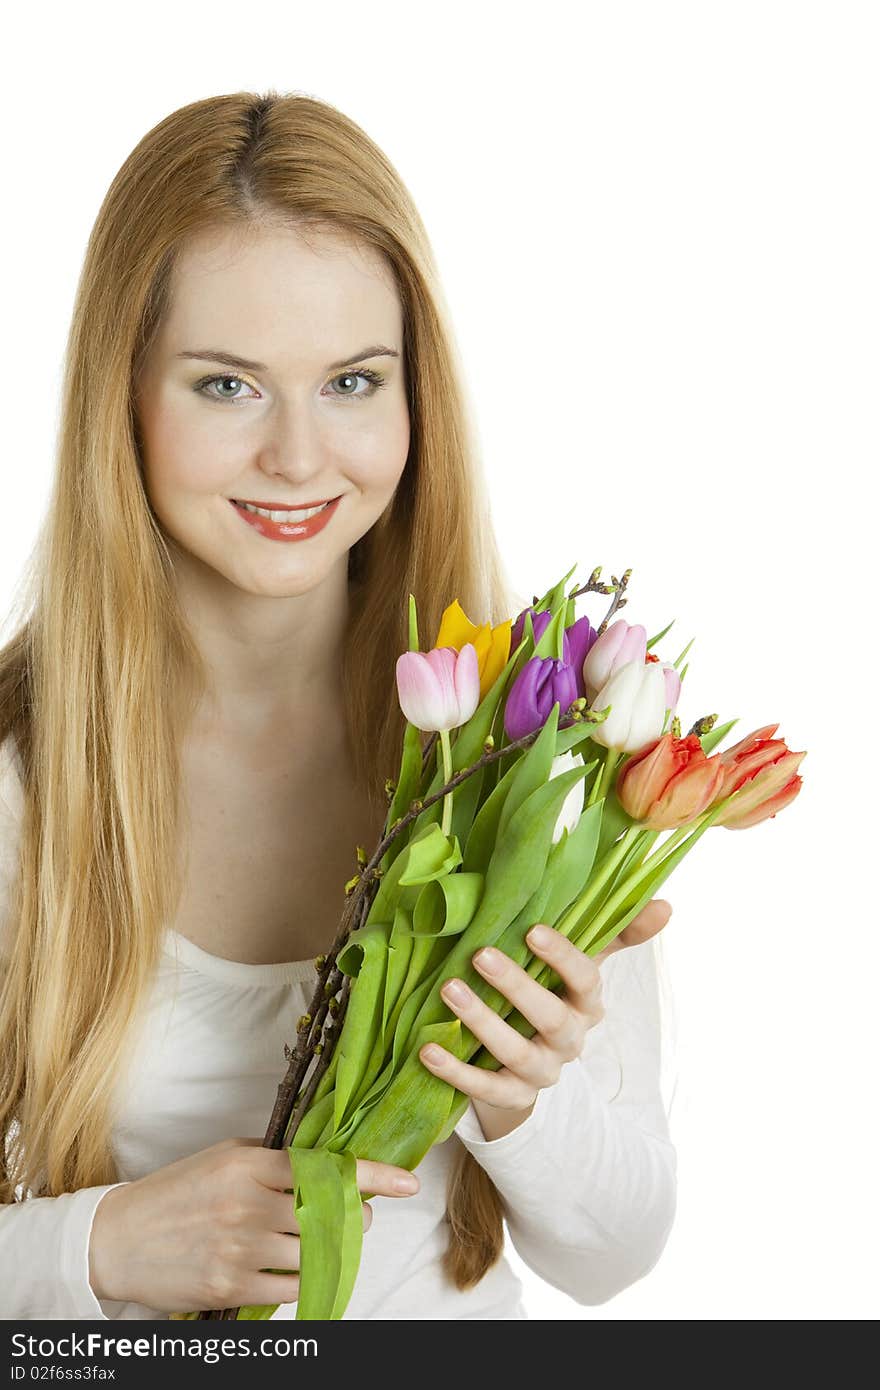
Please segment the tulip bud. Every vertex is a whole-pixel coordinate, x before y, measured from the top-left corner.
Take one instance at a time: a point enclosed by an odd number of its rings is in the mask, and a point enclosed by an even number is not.
[[[788,749],[784,740],[772,738],[779,724],[773,724],[759,729],[719,755],[724,774],[715,802],[732,795],[732,800],[719,814],[713,824],[733,829],[743,829],[773,817],[797,796],[803,781],[796,771],[806,752],[794,752]]]
[[[689,733],[683,740],[667,732],[624,763],[617,774],[616,791],[622,807],[633,820],[652,830],[676,829],[696,819],[715,799],[724,775],[719,756],[707,757],[697,736]]]
[[[646,659],[647,639],[646,627],[638,624],[631,625],[621,619],[612,624],[590,647],[582,668],[586,691],[595,693],[604,686],[614,672],[626,664],[635,661],[643,665]]]
[[[563,658],[572,668],[574,672],[578,695],[586,701],[586,689],[584,681],[584,666],[585,658],[598,640],[596,631],[592,626],[586,616],[582,616],[563,631]]]
[[[530,606],[519,614],[512,626],[510,638],[510,651],[515,650],[522,640],[525,634],[525,621],[527,613],[531,613],[533,635],[536,646],[541,638],[545,629],[551,620],[553,615],[549,610],[543,610],[539,613],[535,611],[534,607]]]
[[[480,679],[477,655],[473,644],[467,643],[458,651],[452,647],[435,648],[426,653],[407,652],[397,657],[396,678],[400,706],[409,723],[426,732],[445,731],[462,726],[476,711],[480,697]]]
[[[506,700],[504,714],[504,728],[511,741],[543,728],[555,702],[560,704],[560,716],[564,715],[578,697],[574,670],[569,664],[554,658],[532,657],[524,666],[516,678]]]
[[[664,671],[657,663],[644,664],[644,658],[640,657],[621,666],[601,688],[592,703],[593,710],[601,710],[610,704],[612,708],[606,719],[595,726],[592,738],[604,747],[625,752],[634,752],[643,748],[645,744],[658,738],[662,731],[666,708],[666,684]]]

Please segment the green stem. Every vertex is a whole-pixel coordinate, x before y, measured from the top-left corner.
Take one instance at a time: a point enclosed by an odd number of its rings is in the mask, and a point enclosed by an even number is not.
[[[617,910],[638,890],[643,881],[659,867],[678,847],[686,837],[692,837],[695,842],[707,827],[707,822],[714,819],[719,808],[715,807],[685,826],[681,827],[664,841],[660,848],[640,864],[638,868],[622,882],[602,906],[585,931],[580,934],[575,944],[584,949],[593,941],[602,936],[604,929]]]
[[[662,842],[660,846],[642,862],[642,867],[655,866],[693,830],[696,822],[691,822],[678,828]],[[656,834],[662,832],[652,832]]]
[[[453,773],[450,735],[448,729],[441,729],[439,733],[440,743],[442,750],[444,783],[451,781]],[[453,804],[453,791],[445,794],[443,801],[443,807],[441,828],[444,836],[448,836],[450,832]]]
[[[643,833],[642,826],[633,824],[629,827],[614,846],[606,855],[598,871],[594,872],[581,895],[567,910],[556,926],[556,930],[568,936],[571,929],[575,927],[584,912],[596,898],[602,888],[628,853],[635,839]]]

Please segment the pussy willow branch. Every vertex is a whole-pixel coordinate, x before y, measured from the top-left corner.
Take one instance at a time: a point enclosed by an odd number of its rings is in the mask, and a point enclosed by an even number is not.
[[[613,593],[612,603],[597,630],[597,638],[603,634],[611,618],[618,609],[626,605],[627,599],[623,596],[632,572],[631,568],[625,570],[619,581],[613,574],[611,586],[600,583],[598,577],[601,571],[602,566],[597,566],[594,570],[586,584],[574,590],[568,596],[569,600],[587,592]]]

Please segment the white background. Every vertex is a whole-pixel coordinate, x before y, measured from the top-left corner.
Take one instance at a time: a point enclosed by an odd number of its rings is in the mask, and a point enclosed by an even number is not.
[[[521,1266],[530,1317],[560,1319],[839,1319],[876,1317],[878,915],[871,885],[876,859],[875,615],[878,332],[878,48],[875,5],[847,3],[481,4],[227,4],[13,11],[6,21],[2,340],[4,508],[0,509],[0,600],[5,614],[49,494],[63,348],[85,241],[111,178],[141,136],[172,109],[203,96],[243,89],[305,92],[338,105],[378,141],[413,192],[437,255],[469,380],[503,553],[521,593],[542,592],[575,563],[579,578],[633,568],[625,617],[655,632],[676,618],[660,654],[671,661],[694,635],[680,711],[684,730],[704,712],[740,720],[728,742],[773,721],[792,749],[807,749],[800,798],[778,817],[747,832],[712,831],[663,888],[675,911],[664,937],[679,1028],[673,1122],[680,1176],[677,1223],[656,1270],[607,1305],[584,1309]],[[597,624],[608,602],[595,597],[583,608]]]

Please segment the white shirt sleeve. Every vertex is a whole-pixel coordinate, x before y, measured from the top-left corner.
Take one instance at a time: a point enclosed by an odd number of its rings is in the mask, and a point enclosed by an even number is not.
[[[515,1131],[487,1142],[471,1103],[454,1131],[491,1178],[501,1195],[511,1242],[531,1270],[584,1306],[603,1303],[648,1273],[656,1264],[669,1236],[676,1209],[676,1153],[670,1137],[662,1086],[663,1027],[656,953],[659,943],[655,939],[613,953],[601,965],[605,1017],[587,1035],[582,1056],[565,1064],[556,1085],[541,1089],[532,1114]]]
[[[0,1207],[0,1268],[5,1272],[0,1284],[0,1315],[6,1319],[108,1319],[117,1316],[124,1303],[97,1299],[89,1284],[88,1271],[89,1242],[95,1210],[104,1194],[120,1183],[86,1188],[56,1197],[33,1198]],[[9,736],[0,749],[0,981],[5,972],[9,956],[8,911],[12,884],[17,873],[24,794],[14,760],[13,740]]]
[[[119,1183],[85,1188],[56,1197],[33,1198],[0,1208],[0,1267],[7,1273],[0,1286],[0,1315],[7,1319],[35,1320],[84,1319],[113,1319],[126,1305],[122,1302],[97,1299],[87,1277],[89,1242],[95,1210],[104,1194]]]

